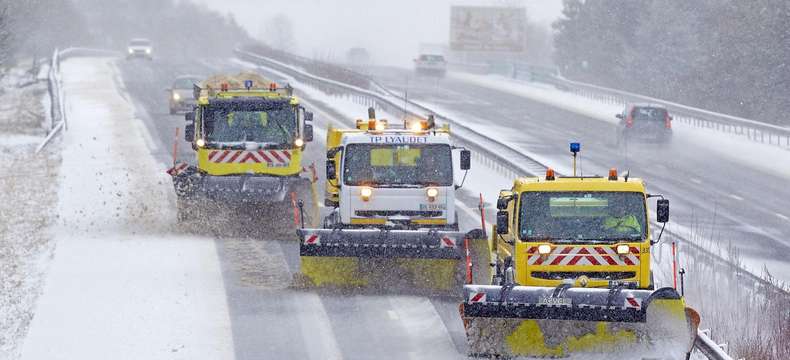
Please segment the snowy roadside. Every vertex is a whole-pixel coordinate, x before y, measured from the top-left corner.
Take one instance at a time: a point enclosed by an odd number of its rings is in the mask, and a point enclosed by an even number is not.
[[[45,81],[19,88],[13,84],[30,82],[21,68],[13,68],[0,83],[0,181],[0,359],[12,359],[18,357],[22,340],[27,332],[33,313],[34,305],[41,292],[43,281],[54,247],[51,235],[45,230],[55,216],[52,209],[56,200],[56,179],[60,161],[59,154],[51,152],[34,153],[36,147],[46,133],[43,126],[49,123],[48,116],[49,101]]]
[[[170,181],[146,147],[147,130],[139,119],[134,118],[134,110],[113,81],[117,70],[110,59],[76,58],[63,62],[62,68],[70,127],[63,135],[60,174],[57,186],[57,223],[50,228],[57,246],[42,295],[39,300],[22,352],[23,359],[75,359],[79,358],[158,359],[233,358],[233,348],[224,285],[213,239],[175,235],[172,230],[175,219]]]

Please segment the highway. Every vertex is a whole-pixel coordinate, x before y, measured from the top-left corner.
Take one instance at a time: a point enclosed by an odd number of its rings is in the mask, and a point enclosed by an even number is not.
[[[416,77],[411,70],[392,68],[373,68],[372,77],[386,87],[428,106],[433,104],[463,116],[465,122],[484,126],[490,129],[488,136],[499,136],[519,148],[549,160],[549,166],[570,168],[571,158],[567,146],[570,141],[582,142],[582,164],[585,174],[606,174],[609,168],[615,167],[621,171],[629,170],[631,176],[645,178],[651,191],[664,194],[671,200],[672,223],[668,227],[711,249],[726,248],[731,244],[737,248],[743,262],[752,271],[760,275],[765,264],[773,276],[790,282],[786,260],[790,254],[790,241],[785,235],[790,233],[790,213],[784,200],[788,196],[787,179],[779,172],[766,172],[761,167],[745,165],[686,137],[676,136],[669,145],[630,143],[628,148],[615,146],[615,125],[505,92],[482,87],[451,78]],[[720,146],[730,146],[724,140]]]
[[[457,308],[459,299],[416,295],[377,295],[373,294],[325,292],[299,288],[292,285],[292,275],[298,271],[298,244],[291,234],[270,235],[276,231],[257,222],[232,217],[222,220],[227,221],[221,233],[215,229],[210,230],[217,247],[227,294],[236,359],[284,358],[325,359],[400,359],[417,358],[450,359],[463,358],[466,351],[465,339]],[[164,171],[172,161],[172,147],[175,128],[183,123],[183,115],[172,116],[167,114],[167,99],[164,90],[175,77],[181,74],[207,75],[219,71],[239,72],[243,69],[221,61],[205,61],[183,64],[157,59],[154,63],[118,61],[123,81],[138,111],[137,116],[142,119],[157,144],[153,151]],[[329,121],[339,121],[330,109],[315,106],[302,96],[307,107],[316,113],[317,128],[325,128]],[[308,163],[314,161],[321,167],[324,144],[318,130],[315,142],[308,145]],[[179,141],[179,157],[189,160],[193,155],[184,142]],[[467,228],[479,224],[479,220],[467,216],[461,218]]]

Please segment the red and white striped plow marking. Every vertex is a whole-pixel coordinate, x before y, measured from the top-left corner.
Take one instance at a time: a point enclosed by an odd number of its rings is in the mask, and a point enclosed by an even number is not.
[[[208,155],[208,160],[213,163],[233,164],[256,163],[267,163],[276,166],[286,166],[290,164],[292,153],[288,150],[256,150],[252,151],[242,150],[211,150]]]
[[[623,305],[627,308],[630,308],[641,309],[641,302],[638,298],[637,300],[633,295],[628,295],[625,300],[625,304]]]
[[[177,164],[173,167],[167,170],[167,173],[172,176],[176,176],[182,173],[187,169],[188,165],[189,164],[181,162]]]
[[[635,247],[630,247],[630,253],[623,255],[618,254],[613,246],[555,246],[550,254],[544,255],[538,254],[537,247],[531,247],[526,251],[529,255],[528,260],[529,265],[576,266],[591,265],[632,266],[640,264],[639,248]]]
[[[311,234],[304,240],[305,245],[320,245],[320,237],[316,234]]]
[[[440,248],[455,248],[456,246],[456,240],[452,238],[448,237],[442,237],[440,243]]]
[[[482,292],[475,292],[477,293],[472,293],[470,297],[469,298],[469,302],[470,304],[475,303],[482,303],[486,302],[486,293]]]

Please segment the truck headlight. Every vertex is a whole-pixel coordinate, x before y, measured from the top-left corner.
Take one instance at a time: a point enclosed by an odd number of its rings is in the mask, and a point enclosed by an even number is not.
[[[198,147],[202,147],[206,145],[205,140],[201,139],[197,139],[199,140],[196,140],[196,144]]]
[[[433,187],[431,187],[426,190],[426,194],[428,198],[431,202],[435,201],[439,193],[438,189]]]
[[[133,54],[133,52],[134,52],[132,48],[128,48],[128,52],[129,54]]]
[[[542,255],[547,255],[551,253],[551,246],[547,244],[542,244],[538,246],[538,253]]]
[[[369,187],[362,187],[360,190],[360,196],[363,201],[368,201],[372,195],[373,189]]]
[[[174,92],[172,97],[174,101],[178,101],[182,98],[181,97],[177,92]]]
[[[150,55],[152,51],[150,48],[148,48],[145,50],[146,54],[149,54]]]
[[[295,147],[300,147],[304,146],[304,141],[300,138],[296,138],[294,142]]]
[[[625,255],[629,253],[630,251],[630,246],[625,244],[621,244],[616,246],[616,252],[620,255]]]

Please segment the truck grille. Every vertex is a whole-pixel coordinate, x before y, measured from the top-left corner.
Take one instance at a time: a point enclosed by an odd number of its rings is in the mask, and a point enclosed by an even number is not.
[[[423,218],[440,217],[443,215],[443,211],[395,211],[373,210],[363,210],[361,211],[355,211],[355,215],[359,217],[385,217],[396,216],[419,217]]]
[[[532,272],[531,276],[535,278],[550,280],[574,279],[584,275],[593,280],[623,280],[633,278],[636,276],[636,272],[546,272],[540,271],[542,272]]]

